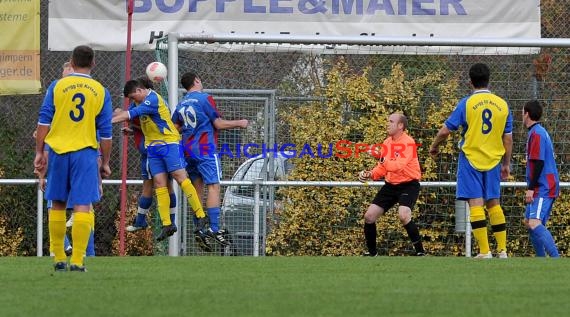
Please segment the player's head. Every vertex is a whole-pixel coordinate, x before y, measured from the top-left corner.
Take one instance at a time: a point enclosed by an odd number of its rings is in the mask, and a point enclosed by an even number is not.
[[[79,46],[75,47],[72,53],[71,63],[71,67],[75,69],[80,68],[92,68],[94,59],[94,53],[93,49],[88,46],[84,45]]]
[[[145,88],[150,89],[154,89],[154,85],[152,81],[146,76],[142,76],[135,79],[145,87]]]
[[[387,132],[389,136],[393,136],[397,135],[401,133],[407,129],[407,117],[404,115],[399,113],[395,113],[390,115],[388,119],[388,123]]]
[[[538,100],[531,100],[526,103],[523,108],[523,123],[526,123],[525,124],[530,121],[535,122],[540,120],[543,112],[543,108],[541,104]]]
[[[472,84],[475,89],[484,88],[488,87],[490,75],[490,71],[487,65],[482,63],[477,63],[472,66],[469,71],[469,76]]]
[[[138,80],[128,80],[125,85],[123,92],[124,96],[128,98],[137,104],[139,104],[144,101],[144,100],[148,94],[148,88],[144,84],[144,83]]]
[[[198,91],[203,89],[200,77],[197,74],[193,72],[185,72],[187,73],[183,74],[180,81],[183,88],[188,91],[191,90]]]
[[[72,66],[70,61],[66,61],[62,66],[62,77],[65,77],[74,72],[74,70]]]

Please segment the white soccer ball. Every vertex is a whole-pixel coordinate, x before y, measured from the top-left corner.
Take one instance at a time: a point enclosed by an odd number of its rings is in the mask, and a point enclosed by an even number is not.
[[[157,62],[151,62],[146,68],[146,74],[148,78],[152,81],[156,83],[162,82],[167,76],[167,68],[163,63]]]

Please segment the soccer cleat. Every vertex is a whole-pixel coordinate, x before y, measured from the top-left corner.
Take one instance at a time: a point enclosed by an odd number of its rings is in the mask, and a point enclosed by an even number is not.
[[[221,245],[226,246],[230,244],[229,241],[228,241],[225,239],[223,233],[225,232],[222,230],[217,231],[219,232],[212,232],[214,231],[210,228],[208,228],[205,234],[209,237],[215,240],[215,242],[219,243]]]
[[[498,254],[498,258],[503,259],[507,259],[508,257],[508,255],[506,251],[502,251]]]
[[[129,232],[134,232],[148,228],[148,224],[146,221],[146,219],[138,223],[136,217],[134,221],[133,220],[133,225],[130,225],[126,227],[126,230]]]
[[[63,272],[67,271],[67,264],[64,262],[58,262],[54,264],[54,270],[57,272]]]
[[[377,252],[375,253],[371,253],[367,251],[368,252],[365,252],[361,255],[364,257],[376,257],[378,256]]]
[[[70,271],[81,272],[87,272],[86,268],[84,267],[86,266],[81,266],[72,264],[71,266],[70,264],[70,269],[69,269]]]
[[[211,252],[212,250],[212,248],[207,239],[207,237],[205,233],[200,230],[195,230],[194,232],[195,236],[195,240],[200,249],[206,252]]]
[[[418,252],[417,251],[416,256],[426,256],[425,252]]]
[[[130,225],[126,227],[126,230],[129,232],[135,232],[137,231],[146,229],[149,226],[147,225]]]
[[[493,258],[491,251],[487,252],[489,253],[484,253],[486,254],[481,253],[474,257],[476,259],[489,259]]]
[[[67,221],[66,223],[66,227],[68,228],[72,227],[73,223],[73,212],[70,217]]]
[[[167,226],[163,226],[161,232],[157,238],[156,239],[157,241],[161,241],[171,236],[176,232],[177,232],[177,227],[173,224]]]
[[[65,249],[65,253],[67,256],[71,256],[72,252],[72,246],[70,245]]]

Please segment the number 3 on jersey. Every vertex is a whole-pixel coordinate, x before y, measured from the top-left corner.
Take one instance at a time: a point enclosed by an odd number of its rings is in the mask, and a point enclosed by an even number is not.
[[[85,103],[85,96],[81,93],[76,93],[72,98],[72,102],[75,103],[75,107],[78,111],[78,113],[76,116],[75,110],[71,110],[69,114],[70,114],[70,118],[75,122],[78,122],[82,120],[84,116],[85,112],[84,108],[83,107]]]
[[[482,130],[481,130],[483,134],[487,134],[491,132],[492,128],[492,124],[491,120],[492,116],[492,111],[488,109],[484,109],[482,113]]]

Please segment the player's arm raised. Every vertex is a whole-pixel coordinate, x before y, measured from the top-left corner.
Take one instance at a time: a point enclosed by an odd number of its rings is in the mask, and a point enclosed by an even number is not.
[[[439,153],[439,146],[447,139],[451,132],[448,127],[444,124],[440,129],[437,134],[433,142],[430,147],[429,152],[429,154],[433,157],[437,156]]]
[[[217,118],[213,123],[214,127],[219,130],[225,129],[240,128],[247,128],[248,124],[248,120],[244,119],[240,120],[226,120],[221,118]]]

